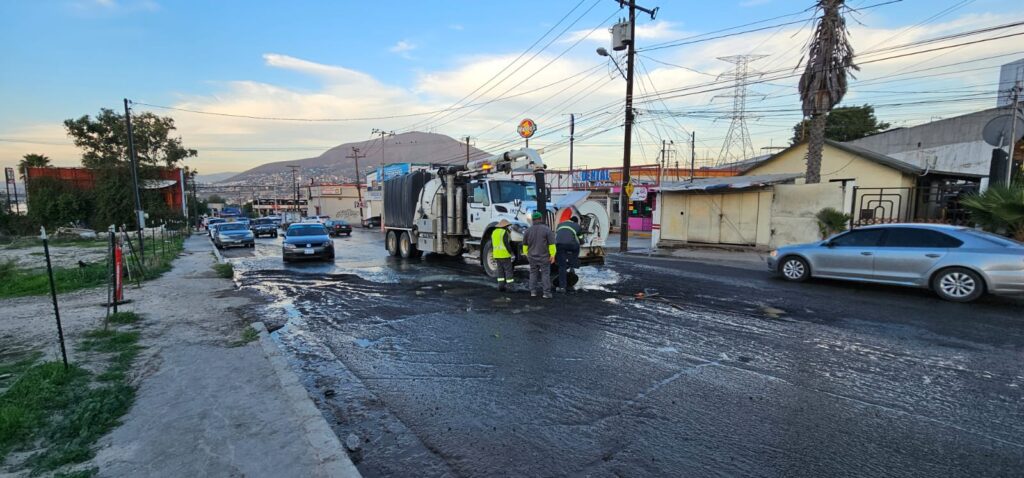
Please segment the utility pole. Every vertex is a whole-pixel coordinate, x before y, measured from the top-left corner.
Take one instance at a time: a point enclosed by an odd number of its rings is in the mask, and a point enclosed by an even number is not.
[[[467,136],[463,139],[465,140],[466,150],[466,165],[468,165],[470,161],[470,138],[471,137]]]
[[[631,182],[630,173],[632,127],[634,122],[633,99],[633,79],[634,73],[636,33],[635,29],[636,13],[638,9],[650,15],[652,20],[656,17],[657,9],[648,9],[637,6],[635,0],[628,0],[629,14],[629,41],[627,45],[627,59],[624,140],[623,165],[619,204],[620,208],[620,252],[628,251],[629,226],[628,202],[631,196],[625,192]],[[618,0],[621,8],[627,4],[627,0]]]
[[[575,114],[570,114],[570,134],[569,138],[570,142],[569,159],[570,188],[574,188],[574,141],[575,119]]]
[[[381,137],[381,179],[383,179],[383,169],[386,164],[385,151],[386,140],[385,137],[388,136],[393,136],[395,135],[394,131],[387,132],[383,130],[377,129],[373,129],[371,134],[378,135],[382,136]]]
[[[694,179],[695,171],[695,131],[693,131],[691,138],[691,172],[690,179],[691,183]]]
[[[138,164],[134,143],[133,132],[131,120],[131,113],[129,105],[129,100],[125,97],[124,102],[126,125],[128,138],[129,158],[131,168],[134,191],[136,211],[136,215],[139,237],[139,256],[144,263],[145,252],[144,245],[144,238],[145,218],[141,203],[141,199],[139,187]]]
[[[345,157],[354,159],[356,172],[356,181],[357,195],[359,203],[360,219],[361,223],[364,219],[363,201],[361,191],[362,175],[359,166],[359,158],[365,157],[365,155],[359,155],[360,148],[352,147],[352,154]]]
[[[1020,98],[1022,90],[1022,84],[1019,80],[1013,87],[1012,92],[1014,100],[1012,110],[1011,131],[1007,169],[1006,186],[1009,187],[1013,179],[1013,173],[1014,159],[1016,147],[1017,120],[1019,115],[1020,102]]]
[[[293,182],[294,208],[297,213],[299,210],[299,187],[297,181],[297,171],[302,166],[296,165],[288,165],[287,167],[291,169],[291,171]]]

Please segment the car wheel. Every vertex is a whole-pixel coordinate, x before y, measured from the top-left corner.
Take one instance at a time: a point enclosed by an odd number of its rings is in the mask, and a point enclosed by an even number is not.
[[[386,245],[386,249],[391,256],[398,256],[398,236],[396,231],[387,231],[385,241]]]
[[[934,292],[942,299],[957,302],[971,302],[981,297],[985,291],[985,285],[979,274],[969,269],[958,267],[952,267],[940,271],[934,276],[931,284]]]
[[[788,281],[795,282],[802,282],[807,280],[810,276],[810,268],[807,262],[803,258],[793,256],[782,258],[779,264],[779,273],[782,278]]]

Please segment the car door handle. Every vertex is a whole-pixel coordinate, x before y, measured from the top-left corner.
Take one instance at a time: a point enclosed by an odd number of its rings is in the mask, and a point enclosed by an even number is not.
[[[937,258],[941,257],[941,254],[933,253],[932,253],[925,254],[926,257],[931,258]]]
[[[865,251],[860,253],[860,254],[866,256],[872,256],[873,254],[872,252]]]

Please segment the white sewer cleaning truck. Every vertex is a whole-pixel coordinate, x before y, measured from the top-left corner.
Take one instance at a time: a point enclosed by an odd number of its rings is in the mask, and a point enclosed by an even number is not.
[[[384,225],[386,250],[393,256],[415,258],[425,252],[456,257],[465,253],[478,254],[485,273],[494,278],[498,269],[491,252],[491,232],[503,218],[512,224],[509,229],[515,263],[525,263],[525,256],[520,257],[523,234],[531,223],[532,212],[539,211],[547,218],[547,224],[553,229],[561,222],[577,216],[584,232],[580,253],[580,265],[604,263],[604,244],[609,232],[609,220],[606,210],[599,202],[588,201],[589,191],[573,191],[551,200],[544,179],[545,166],[536,150],[525,148],[460,165],[443,166],[410,173],[384,182]],[[512,171],[533,171],[534,180],[513,179]]]

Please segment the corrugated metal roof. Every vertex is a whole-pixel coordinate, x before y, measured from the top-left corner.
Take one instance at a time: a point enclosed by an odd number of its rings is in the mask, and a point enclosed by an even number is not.
[[[726,189],[738,190],[761,187],[777,184],[791,182],[804,174],[794,173],[774,174],[750,176],[739,176],[706,178],[663,184],[659,191],[668,192],[708,191]]]

